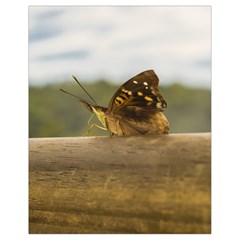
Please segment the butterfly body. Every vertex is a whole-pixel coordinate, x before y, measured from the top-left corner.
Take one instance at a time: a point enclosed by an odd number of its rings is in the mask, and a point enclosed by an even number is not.
[[[163,110],[167,105],[160,93],[158,87],[159,79],[153,70],[147,70],[130,79],[121,86],[112,97],[107,108],[99,106],[96,104],[91,103],[79,97],[78,98],[90,111],[94,113],[102,124],[112,135],[125,136],[149,134],[167,134],[169,131],[169,124],[167,119],[163,113]]]
[[[136,115],[133,116],[135,116],[140,115],[137,117],[127,118],[123,115],[114,115],[110,113],[110,115],[107,111],[105,115],[106,126],[109,131],[116,135],[121,136],[141,135],[148,134],[154,135],[157,134],[167,134],[169,131],[169,126],[168,122],[166,118],[162,112],[142,112],[142,110],[136,108],[135,110]]]

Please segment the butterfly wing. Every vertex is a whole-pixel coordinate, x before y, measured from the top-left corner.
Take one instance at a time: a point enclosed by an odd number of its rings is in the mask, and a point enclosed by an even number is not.
[[[166,117],[165,116],[162,112],[158,112],[154,111],[150,114],[148,114],[149,117],[144,119],[124,118],[119,123],[123,137],[124,136],[138,135],[149,134],[153,135],[156,134],[167,134],[169,131],[169,124]]]
[[[131,135],[146,134],[153,134],[168,133],[169,127],[168,121],[162,112],[167,105],[160,93],[158,87],[159,80],[157,76],[152,69],[141,73],[132,78],[122,85],[116,92],[110,101],[106,115],[108,127],[114,134],[127,136]]]
[[[141,107],[135,106],[128,106],[124,108],[124,111],[118,111],[114,113],[105,112],[106,125],[109,131],[116,135],[123,136],[139,135],[148,134],[167,134],[169,131],[169,124],[167,119],[164,114],[160,111],[153,109],[148,110]]]
[[[124,111],[125,107],[134,106],[138,106],[143,108],[152,109],[156,109],[161,110],[167,106],[166,102],[161,95],[158,88],[159,79],[153,70],[149,70],[141,73],[130,79],[121,86],[116,92],[113,96],[109,104],[108,109],[109,112],[113,112]]]

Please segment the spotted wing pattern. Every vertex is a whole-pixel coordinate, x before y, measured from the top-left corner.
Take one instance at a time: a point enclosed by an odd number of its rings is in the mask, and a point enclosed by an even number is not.
[[[153,70],[148,70],[137,75],[129,80],[120,87],[113,96],[109,104],[108,109],[109,112],[130,111],[132,107],[139,107],[148,110],[154,109],[161,110],[167,106],[166,102],[161,95],[158,88],[159,79]]]

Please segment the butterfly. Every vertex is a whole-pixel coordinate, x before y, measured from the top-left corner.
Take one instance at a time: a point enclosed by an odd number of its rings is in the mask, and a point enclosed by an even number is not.
[[[72,94],[60,88],[60,90],[77,98],[91,112],[95,114],[103,126],[101,129],[108,130],[111,135],[125,136],[151,134],[167,134],[169,131],[169,124],[167,119],[162,110],[168,106],[166,102],[160,93],[158,88],[159,80],[157,76],[153,70],[148,70],[138,74],[127,81],[117,90],[111,99],[107,108],[98,105],[73,75],[75,80],[89,96],[92,99],[93,103]]]

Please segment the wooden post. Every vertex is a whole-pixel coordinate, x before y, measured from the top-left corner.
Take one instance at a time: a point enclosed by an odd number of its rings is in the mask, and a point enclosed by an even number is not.
[[[29,139],[29,233],[36,233],[211,233],[211,134],[206,132],[201,134],[172,134],[165,136],[112,137],[45,138]]]

